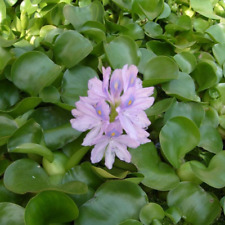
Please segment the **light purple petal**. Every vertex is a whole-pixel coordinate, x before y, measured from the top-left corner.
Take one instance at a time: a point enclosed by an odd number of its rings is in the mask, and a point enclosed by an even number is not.
[[[135,84],[135,88],[138,89],[142,88],[142,80],[139,78],[137,78]]]
[[[110,141],[106,138],[105,140],[97,144],[96,144],[91,153],[91,161],[92,163],[96,163],[100,162],[104,155],[106,146],[108,145],[108,141]]]
[[[154,92],[154,87],[149,87],[147,88],[141,88],[136,90],[136,97],[139,98],[145,98],[151,96]]]
[[[103,79],[103,84],[102,88],[103,94],[104,92],[107,96],[109,94],[108,92],[109,84],[109,80],[111,72],[111,68],[109,67],[106,68],[102,67]]]
[[[76,109],[73,109],[71,112],[74,117],[82,116],[84,114],[82,112]]]
[[[71,119],[70,122],[72,126],[72,128],[76,129],[76,130],[84,132],[85,131],[91,129],[99,124],[99,121],[94,120],[89,116],[84,115],[84,116],[77,117],[76,119]]]
[[[127,149],[126,145],[123,145],[119,143],[115,143],[115,150],[114,150],[116,155],[119,159],[128,163],[132,162],[131,161],[131,155],[129,151]]]
[[[129,108],[131,109],[127,109],[124,113],[130,120],[134,124],[139,127],[144,128],[148,127],[151,123],[148,118],[145,112],[141,110],[137,110],[134,108]]]
[[[106,132],[106,136],[111,137],[117,137],[121,135],[122,133],[122,128],[120,123],[119,120],[117,120],[109,124],[105,132]]]
[[[105,164],[108,169],[112,169],[112,166],[115,160],[115,152],[113,150],[113,146],[110,141],[109,144],[106,150],[105,155]]]
[[[119,116],[119,119],[121,124],[123,128],[130,137],[134,139],[137,139],[137,133],[133,124],[129,119],[130,118],[128,118],[121,113]]]
[[[119,97],[123,89],[123,83],[122,74],[122,70],[120,69],[115,69],[111,77],[110,84],[110,92],[112,96],[116,99]]]
[[[101,125],[94,127],[86,136],[83,141],[82,145],[85,146],[89,146],[93,145],[94,141],[103,134],[103,130]]]
[[[97,104],[95,109],[96,111],[96,113],[98,116],[99,117],[103,120],[109,120],[109,116],[110,110],[109,106],[104,100],[100,100]]]
[[[136,148],[140,145],[139,142],[138,142],[134,139],[131,138],[127,135],[122,135],[118,137],[117,136],[116,141],[127,146],[131,148]]]
[[[89,116],[97,118],[96,111],[95,113],[95,109],[91,104],[87,104],[89,103],[83,101],[81,97],[81,100],[77,102],[76,103],[76,109],[83,113],[85,115],[89,115]]]
[[[154,97],[149,97],[147,98],[143,98],[137,99],[139,98],[135,99],[135,100],[134,104],[131,106],[137,110],[145,110],[149,108],[154,102]]]

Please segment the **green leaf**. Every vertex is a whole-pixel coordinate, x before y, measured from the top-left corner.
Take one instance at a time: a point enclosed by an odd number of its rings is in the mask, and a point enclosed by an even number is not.
[[[198,164],[192,163],[191,164],[192,169],[196,176],[204,182],[211,186],[215,188],[223,188],[225,185],[225,179],[224,175],[225,171],[225,153],[224,151],[220,151],[222,152],[217,153],[211,160],[209,164],[208,168],[204,168],[204,167]]]
[[[36,154],[44,157],[50,161],[53,161],[54,157],[53,153],[47,148],[45,146],[33,143],[24,143],[19,145],[11,150],[10,151],[10,152],[17,153],[27,153]]]
[[[132,8],[133,0],[129,1],[119,0],[114,0],[112,1],[116,4],[122,9],[130,12]]]
[[[149,144],[142,145],[136,149],[130,149],[130,151],[132,155],[132,163],[134,163],[138,169],[138,172],[143,174],[144,178],[142,182],[144,185],[156,190],[167,191],[171,189],[176,186],[179,182],[179,179],[174,170],[167,164],[161,161],[153,144],[154,143],[147,143]]]
[[[182,215],[185,219],[188,222],[194,225],[210,225],[216,219],[220,212],[220,204],[217,198],[210,194],[206,192],[199,186],[193,183],[189,182],[181,182],[180,184],[176,186],[173,190],[170,191],[167,197],[167,201],[169,206],[174,206],[180,209]]]
[[[129,220],[126,220],[123,222],[118,225],[142,225],[142,223],[136,220],[131,219],[127,219]]]
[[[23,114],[39,105],[41,102],[41,98],[35,97],[28,97],[21,100],[21,101],[17,103],[14,107],[8,110],[0,111],[2,113],[8,113],[10,115],[15,117]]]
[[[48,176],[45,172],[40,166],[39,164],[29,159],[21,159],[12,163],[6,170],[4,176],[4,184],[8,190],[9,190],[15,193],[22,194],[26,193],[27,192],[37,192],[44,189],[50,185],[49,181]]]
[[[146,0],[134,0],[133,4],[132,11],[133,12],[137,14],[141,17],[147,17],[150,21],[154,19],[158,16],[163,12],[164,4],[163,0],[150,0],[152,1]]]
[[[8,145],[7,146],[9,151],[13,151],[14,149],[22,144],[31,143],[39,144],[42,142],[43,136],[42,130],[39,124],[38,124],[33,120],[32,119],[28,121],[25,124],[15,131],[8,141]]]
[[[166,98],[164,99],[159,101],[155,103],[155,104],[145,111],[148,117],[150,116],[159,115],[163,113],[169,109],[171,105],[175,102],[175,98]]]
[[[17,129],[18,125],[16,123],[10,116],[6,115],[0,115],[0,128],[1,126],[0,133],[0,146],[1,146],[7,143],[7,142],[10,137],[14,132]]]
[[[91,42],[82,35],[76,31],[70,30],[69,31],[65,31],[57,37],[54,47],[54,54],[56,61],[63,65],[64,65],[68,68],[70,68],[76,65],[77,64],[87,56],[88,56],[93,49]]]
[[[0,23],[2,23],[6,18],[6,14],[7,16],[6,11],[6,6],[4,0],[0,0],[0,15],[1,15],[0,19]]]
[[[6,169],[10,164],[11,162],[10,161],[6,159],[2,159],[1,161],[0,159],[0,175],[1,177],[4,173]]]
[[[171,10],[169,5],[168,4],[164,2],[164,8],[162,12],[158,17],[158,19],[163,19],[169,17],[170,13],[171,15]]]
[[[54,184],[54,180],[51,180],[47,174],[39,164],[34,161],[30,159],[21,159],[14,162],[9,166],[7,168],[4,175],[4,184],[7,189],[15,193],[22,194],[29,192],[35,192],[33,193],[40,192],[46,190],[56,190],[62,192],[73,194],[83,194],[87,192],[87,187],[84,183],[77,181],[62,182],[60,181]]]
[[[66,195],[66,194],[54,191],[46,191],[41,193],[40,193],[31,199],[28,203],[25,210],[25,220],[26,224],[33,225],[37,225],[57,223],[62,223],[72,221],[78,217],[79,211],[76,205],[72,199]]]
[[[133,183],[126,181],[122,181],[116,180],[114,181],[109,181],[105,183],[99,188],[95,194],[94,198],[87,202],[83,204],[80,208],[80,215],[75,224],[79,225],[83,224],[90,225],[96,224],[101,225],[105,224],[110,225],[116,225],[122,222],[127,219],[133,218],[137,220],[140,209],[147,203],[147,197],[145,193],[139,186]]]
[[[198,87],[199,85],[198,91],[202,91],[207,89],[213,86],[217,83],[217,76],[216,72],[214,68],[210,63],[206,62],[202,62],[198,63],[195,69],[192,73],[191,76],[197,81]]]
[[[217,129],[210,125],[203,123],[200,127],[200,137],[201,135],[200,141],[198,145],[198,146],[203,148],[208,151],[216,154],[217,153],[223,150],[223,142],[221,137]]]
[[[190,118],[188,119],[192,120],[199,128],[204,118],[205,113],[203,108],[201,104],[189,102],[188,103],[180,102],[174,102],[172,106],[166,111],[164,118],[164,122],[165,122],[174,117],[180,116]]]
[[[103,180],[93,171],[92,166],[89,162],[85,162],[81,164],[74,167],[67,171],[62,180],[62,183],[67,183],[73,181],[79,181],[84,183],[88,185],[88,187],[95,189],[101,184]]]
[[[91,68],[90,67],[82,66],[77,66],[72,69],[66,70],[63,77],[62,84],[62,94],[61,92],[62,100],[66,103],[72,105],[70,106],[75,106],[74,103],[79,100],[80,95],[81,96],[87,96],[88,84],[88,82],[91,78],[98,77],[97,73]]]
[[[215,57],[218,63],[222,66],[224,64],[225,60],[225,54],[224,56],[225,48],[225,43],[221,44],[222,43],[217,43],[219,44],[215,44],[212,49],[214,57]]]
[[[12,72],[11,74],[13,83],[19,88],[24,91],[34,96],[38,94],[43,88],[52,84],[59,75],[61,71],[61,67],[57,65],[51,60],[43,53],[41,52],[34,51],[32,52],[28,52],[19,57],[14,63],[12,67]],[[26,73],[23,72],[26,71]]]
[[[157,23],[150,21],[151,22],[147,22],[144,26],[144,28],[146,35],[147,35],[152,38],[157,38],[157,37],[162,35],[163,34],[163,30],[161,26]]]
[[[51,149],[57,149],[61,148],[66,144],[73,141],[74,140],[80,136],[81,132],[78,131],[72,128],[70,123],[68,123],[61,126],[55,128],[49,129],[44,131],[44,136],[45,142],[47,147]]]
[[[138,65],[139,61],[139,54],[137,45],[130,37],[126,36],[119,36],[111,41],[110,43],[104,45],[106,55],[109,61],[109,62],[113,68],[114,69],[119,68],[121,68],[126,64],[132,65],[130,64]]]
[[[182,52],[180,53],[175,55],[174,58],[178,65],[182,71],[182,72],[190,74],[188,73],[190,73],[194,70],[197,64],[197,61],[194,55],[189,52]]]
[[[0,84],[0,110],[5,110],[12,106],[18,101],[20,96],[19,95],[19,91],[13,84],[6,80],[2,80]]]
[[[167,121],[167,122],[163,128],[161,129],[159,139],[160,137],[160,142],[163,153],[169,162],[176,168],[178,168],[182,159],[185,155],[187,153],[197,146],[200,140],[200,133],[198,127],[189,119],[188,118],[179,116],[180,117],[175,117]]]
[[[140,217],[141,222],[145,225],[151,224],[154,219],[162,220],[164,218],[165,214],[163,208],[159,205],[155,203],[149,203],[146,205],[141,209],[139,217]]]
[[[13,203],[5,202],[1,203],[0,204],[0,223],[3,225],[10,225],[14,224],[21,225],[25,225],[24,220],[24,208],[20,206]]]
[[[215,14],[213,10],[214,6],[212,2],[214,1],[206,0],[203,5],[201,0],[190,0],[190,5],[195,11],[208,18],[215,19],[220,19],[220,17]]]
[[[164,83],[162,86],[163,90],[165,91],[167,95],[170,95],[175,97],[178,99],[185,101],[200,101],[200,97],[196,94],[195,89],[195,84],[193,80],[188,74],[181,72],[179,72],[179,75],[177,79],[176,80],[172,80],[167,83]]]
[[[225,33],[224,35],[225,29],[225,25],[221,23],[220,24],[216,24],[209,27],[206,31],[207,35],[208,33],[210,37],[216,42],[221,43],[219,44],[224,44],[225,42]]]
[[[42,98],[43,102],[54,103],[60,102],[60,94],[56,87],[52,86],[49,86],[45,88],[40,92],[40,98]]]
[[[175,79],[177,79],[179,74],[178,67],[174,60],[166,56],[158,56],[153,58],[147,63],[146,67],[145,65],[144,76],[144,80],[143,85],[145,86],[149,86],[157,84],[162,83]],[[166,71],[165,69],[166,67]]]
[[[11,59],[12,59],[12,54],[7,50],[1,47],[0,48],[0,58],[1,62],[0,67],[0,72],[2,72],[2,71],[6,66]],[[1,2],[4,0],[0,0],[0,13],[1,15],[1,9],[2,11],[1,5],[2,3]],[[0,24],[1,22],[1,17],[0,19]]]
[[[103,23],[104,9],[101,3],[97,1],[95,1],[89,5],[85,7],[75,7],[71,5],[65,5],[63,12],[64,15],[67,20],[72,24],[75,29],[79,29],[81,27],[88,21],[97,21]]]

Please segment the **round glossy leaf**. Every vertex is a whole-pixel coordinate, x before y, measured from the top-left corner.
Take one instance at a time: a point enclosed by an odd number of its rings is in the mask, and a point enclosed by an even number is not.
[[[98,77],[97,73],[91,68],[89,67],[81,66],[77,66],[72,69],[66,70],[63,77],[62,84],[62,93],[61,95],[64,102],[69,104],[74,107],[75,102],[78,101],[80,96],[87,96],[88,84],[88,82],[91,78]]]
[[[63,125],[68,122],[71,118],[71,113],[56,106],[48,106],[44,107],[39,107],[33,111],[29,118],[31,118],[35,120],[38,124],[40,124],[43,130],[46,130],[58,127]]]
[[[60,35],[57,37],[54,48],[54,54],[55,58],[59,63],[64,65],[68,68],[70,68],[76,65],[77,64],[87,56],[89,55],[93,48],[91,42],[79,33],[76,31],[69,30],[64,32]]]
[[[5,110],[10,107],[14,105],[19,99],[19,90],[11,83],[6,80],[2,80],[0,84],[0,110]]]
[[[25,220],[26,224],[33,225],[39,225],[57,223],[62,223],[72,221],[78,217],[79,211],[76,205],[72,199],[65,194],[60,192],[52,191],[46,191],[40,193],[31,199],[28,203],[25,210]]]
[[[37,192],[44,189],[49,187],[49,183],[48,176],[45,172],[40,166],[40,165],[32,160],[28,159],[21,159],[12,163],[6,170],[4,176],[4,183],[7,189],[11,191],[19,194],[23,194],[27,192]]]
[[[212,39],[216,42],[223,44],[225,43],[225,33],[224,35],[225,29],[225,25],[221,23],[220,24],[216,24],[209,27],[206,31],[207,35],[208,33]]]
[[[104,45],[106,55],[110,63],[113,68],[114,69],[119,68],[121,68],[126,64],[132,65],[130,64],[138,65],[139,59],[139,54],[138,49],[136,43],[132,39],[127,36],[119,36],[111,41],[110,43]]]
[[[132,8],[132,12],[137,13],[141,18],[145,16],[146,17],[147,17],[150,21],[154,19],[162,13],[164,6],[164,2],[161,0],[134,0],[133,6]]]
[[[169,120],[168,120],[164,127],[161,130],[159,138],[160,138],[160,142],[163,153],[167,159],[175,168],[179,167],[181,161],[185,155],[187,153],[197,146],[200,140],[200,133],[198,127],[191,120],[186,118],[187,117],[175,117]]]
[[[162,12],[158,17],[158,19],[162,19],[166,18],[170,15],[171,11],[170,6],[166,3],[164,1],[164,8]]]
[[[13,203],[5,202],[1,203],[0,204],[0,224],[3,225],[11,225],[15,224],[20,225],[25,225],[24,220],[24,208],[20,206]]]
[[[67,183],[73,181],[79,181],[84,183],[88,185],[88,187],[95,189],[104,181],[93,171],[91,163],[85,162],[80,165],[74,167],[67,171],[62,180],[62,183]]]
[[[72,24],[75,29],[78,29],[88,21],[94,21],[103,22],[104,9],[101,3],[97,1],[94,2],[85,7],[75,7],[71,5],[65,5],[63,12],[64,15],[67,20]]]
[[[61,126],[50,129],[44,131],[44,139],[47,147],[54,150],[61,148],[68,143],[69,143],[76,139],[80,136],[81,132],[78,131],[72,128],[70,123],[67,123]]]
[[[152,38],[156,38],[161,35],[163,34],[163,30],[159,24],[154,22],[150,22],[152,21],[148,22],[144,25],[144,29],[146,34],[147,35]]]
[[[32,95],[37,95],[43,88],[52,84],[59,75],[61,71],[61,68],[48,58],[44,53],[40,52],[28,52],[19,57],[14,63],[12,67],[12,72],[11,74],[13,83],[19,88],[22,90],[27,92]],[[26,71],[26,73],[23,72]]]
[[[131,11],[132,7],[132,5],[133,1],[129,1],[119,0],[113,0],[113,2],[117,4],[120,8],[128,11]]]
[[[184,163],[177,169],[177,173],[179,177],[181,180],[182,181],[189,181],[197,184],[201,184],[202,182],[195,174],[192,169],[191,166],[191,162],[193,161],[188,161]],[[195,164],[199,165],[200,168],[205,168],[205,166],[199,162],[198,161],[194,161]]]
[[[142,223],[136,220],[131,219],[127,219],[129,220],[126,220],[123,222],[118,225],[142,225]]]
[[[28,97],[23,99],[18,103],[13,107],[13,108],[9,110],[1,111],[0,112],[4,113],[8,113],[10,115],[15,117],[23,114],[39,105],[41,102],[41,98],[35,97]]]
[[[225,153],[224,151],[220,151],[222,152],[217,153],[211,160],[209,164],[208,168],[203,168],[203,166],[198,164],[192,163],[191,164],[192,169],[196,176],[204,182],[211,186],[215,188],[221,188],[225,187],[225,179],[224,175],[225,171]]]
[[[181,72],[180,71],[178,78],[174,80],[169,81],[168,83],[164,83],[162,86],[163,90],[165,91],[167,95],[175,96],[178,99],[186,101],[200,101],[200,99],[197,95],[195,91],[195,84],[193,80],[188,74]]]
[[[16,147],[26,143],[33,143],[40,144],[42,140],[43,136],[42,130],[39,124],[38,124],[33,120],[32,119],[28,121],[22,126],[18,129],[13,134],[10,138],[8,142],[8,146],[7,146],[9,151],[13,151]]]
[[[147,197],[145,193],[138,185],[131,182],[125,181],[121,181],[117,180],[115,181],[109,181],[105,183],[99,188],[95,194],[94,198],[87,202],[83,204],[80,208],[80,215],[76,223],[78,225],[91,225],[95,224],[102,225],[116,225],[122,222],[127,219],[133,218],[137,220],[140,209],[147,203]]]
[[[192,77],[197,81],[198,87],[199,85],[198,91],[202,91],[209,88],[213,86],[217,83],[217,76],[216,72],[211,64],[207,62],[201,62],[199,63],[198,63],[195,69],[192,73]]]
[[[138,172],[144,175],[144,179],[142,181],[143,184],[153,189],[164,191],[165,191],[169,190],[173,188],[179,183],[179,179],[174,170],[167,164],[161,161],[157,153],[157,151],[153,144],[154,143],[147,143],[149,144],[142,145],[136,149],[130,149],[130,151],[132,155],[132,163],[134,163],[138,169]]]
[[[225,61],[225,57],[223,53],[225,52],[225,43],[222,44],[220,43],[216,44],[215,44],[212,49],[214,56],[219,64],[220,65],[222,66],[223,65]]]
[[[0,48],[0,58],[1,62],[0,67],[0,72],[2,72],[5,67],[6,67],[8,63],[12,58],[12,54],[7,50],[1,47]],[[1,9],[2,9],[1,7],[2,1],[4,5],[4,1],[1,0],[0,3],[0,12],[1,14]],[[0,20],[1,22],[1,18]]]
[[[190,118],[188,119],[192,120],[199,128],[204,118],[205,113],[203,108],[201,104],[197,103],[187,102],[188,103],[180,102],[174,102],[172,106],[166,111],[164,118],[164,122],[165,122],[174,117],[180,116]]]
[[[145,67],[144,74],[144,83],[142,83],[146,86],[150,86],[161,83],[169,81],[175,79],[177,79],[179,74],[178,71],[178,67],[174,60],[166,56],[159,56],[152,58],[147,64]]]
[[[182,72],[190,74],[188,73],[190,73],[194,70],[197,64],[197,61],[194,55],[189,52],[181,52],[183,53],[176,54],[174,57],[175,60],[182,71]]]
[[[18,125],[16,123],[10,116],[6,115],[0,115],[0,128],[1,126],[0,133],[0,146],[6,144],[8,139],[9,139],[9,138],[14,132],[17,129]]]
[[[174,55],[174,50],[173,46],[169,43],[157,40],[152,40],[146,43],[147,50],[148,49],[154,52],[156,55],[161,56],[161,55],[164,56],[169,56]]]
[[[42,98],[43,102],[55,103],[60,102],[60,96],[59,92],[56,87],[52,86],[51,86],[44,88],[40,93],[40,97]]]
[[[163,208],[159,205],[155,203],[149,203],[146,205],[141,209],[139,217],[140,217],[141,222],[145,225],[151,224],[154,219],[162,220],[164,218],[165,214]]]
[[[156,56],[155,53],[152,53],[154,52],[145,48],[140,48],[139,50],[141,54],[141,57],[139,62],[138,67],[139,72],[143,74],[144,70],[146,65],[150,59]]]
[[[10,151],[10,152],[17,153],[25,153],[36,154],[42,156],[50,161],[53,161],[54,157],[52,152],[47,148],[45,146],[33,143],[24,143],[19,145],[11,150]]]
[[[198,145],[198,146],[203,148],[208,151],[216,154],[217,153],[223,150],[223,142],[221,136],[216,128],[215,128],[211,125],[205,124],[203,123],[200,128],[200,137],[201,135],[200,141]]]
[[[201,0],[190,0],[190,5],[195,11],[208,18],[217,19],[221,18],[215,14],[213,10],[214,6],[213,7],[212,1],[208,1],[208,0],[204,2],[204,3],[203,5]]]
[[[217,198],[206,192],[199,186],[193,183],[189,182],[183,182],[178,185],[172,190],[169,193],[167,197],[167,201],[169,206],[174,206],[180,209],[182,215],[185,219],[188,222],[194,225],[210,225],[216,219],[220,212],[220,204]]]
[[[145,111],[148,117],[151,116],[155,115],[159,115],[163,113],[169,109],[174,103],[175,102],[175,98],[168,98],[161,100],[155,103],[155,104]]]

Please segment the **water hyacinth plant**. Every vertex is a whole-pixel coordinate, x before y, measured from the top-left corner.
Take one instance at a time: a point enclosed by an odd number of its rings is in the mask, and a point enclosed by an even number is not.
[[[225,0],[70,0],[0,0],[0,225],[164,225],[225,225],[225,153],[224,148],[225,130]]]
[[[110,170],[114,162],[115,155],[121,160],[127,162],[131,162],[131,156],[126,147],[137,148],[140,144],[144,144],[151,141],[147,138],[149,134],[145,129],[151,124],[144,110],[148,109],[154,103],[154,98],[150,97],[153,93],[153,87],[145,88],[142,87],[142,81],[137,76],[138,70],[136,66],[132,65],[130,66],[126,65],[121,69],[116,69],[111,75],[111,68],[102,68],[103,72],[103,81],[101,81],[97,78],[90,79],[88,83],[88,97],[81,97],[79,101],[75,103],[77,108],[72,110],[72,113],[75,118],[70,121],[74,129],[84,132],[84,131],[91,130],[85,138],[82,144],[83,146],[95,145],[91,154],[91,159],[92,163],[98,163],[105,155],[105,164]]]

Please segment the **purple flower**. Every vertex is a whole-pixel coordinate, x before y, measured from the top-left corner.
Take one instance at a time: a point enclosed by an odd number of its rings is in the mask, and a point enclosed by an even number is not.
[[[134,140],[127,135],[123,135],[122,132],[122,128],[119,122],[120,121],[116,121],[112,123],[107,127],[107,128],[104,135],[95,141],[95,146],[92,151],[91,154],[91,159],[92,163],[96,163],[100,161],[105,155],[105,164],[109,170],[110,169],[111,169],[115,159],[115,155],[121,160],[125,161],[126,162],[131,162],[131,156],[128,150],[127,151],[127,146],[133,148],[139,147],[139,143]]]
[[[83,142],[82,145],[95,145],[91,154],[91,159],[92,163],[97,163],[103,158],[105,158],[105,164],[110,170],[114,162],[115,156],[126,162],[131,162],[131,156],[126,147],[136,148],[141,144],[151,141],[148,138],[149,134],[146,130],[150,123],[150,122],[144,110],[150,107],[154,103],[154,98],[150,97],[153,93],[153,87],[145,88],[142,87],[142,81],[137,77],[138,71],[137,67],[133,65],[130,66],[126,65],[121,69],[117,69],[113,71],[112,76],[110,67],[102,69],[103,73],[103,82],[96,77],[89,80],[88,85],[88,97],[80,97],[80,100],[75,104],[77,108],[72,110],[72,114],[76,118],[71,120],[72,127],[80,131],[85,131],[90,130]]]

